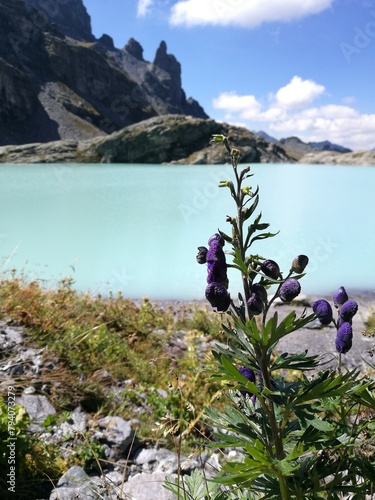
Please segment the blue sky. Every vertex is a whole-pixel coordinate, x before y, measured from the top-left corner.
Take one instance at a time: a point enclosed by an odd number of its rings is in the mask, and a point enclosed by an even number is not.
[[[83,0],[91,19],[94,36],[100,37],[104,32],[113,38],[116,47],[122,48],[132,36],[143,46],[145,59],[151,62],[162,39],[166,42],[168,52],[176,57],[182,66],[182,85],[188,97],[192,96],[200,103],[211,118],[247,127],[254,131],[263,130],[278,139],[295,135],[306,141],[329,140],[355,150],[375,148],[375,0],[106,0]]]

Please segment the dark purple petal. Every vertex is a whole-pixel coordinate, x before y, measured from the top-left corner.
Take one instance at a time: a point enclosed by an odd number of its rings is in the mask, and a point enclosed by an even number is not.
[[[351,323],[345,321],[340,327],[337,332],[335,343],[336,345],[336,350],[340,353],[345,354],[351,349],[353,336]]]
[[[333,296],[333,298],[334,306],[337,308],[342,305],[349,299],[345,289],[342,285]]]
[[[278,279],[280,275],[280,269],[278,265],[275,261],[268,259],[262,263],[261,267],[261,271],[267,276],[273,279]]]
[[[253,370],[249,368],[242,366],[240,366],[239,369],[240,373],[251,382],[255,382],[255,374]]]
[[[263,310],[264,304],[262,300],[256,293],[252,293],[252,294],[247,302],[247,306],[250,313],[254,315],[256,315],[260,314]]]
[[[208,250],[206,247],[202,246],[198,247],[198,252],[196,256],[196,259],[199,264],[203,264],[206,263],[206,257]]]
[[[215,308],[219,311],[225,311],[229,308],[230,304],[230,296],[227,290],[224,286],[219,283],[209,283],[206,288],[205,295],[211,306]]]
[[[255,383],[255,375],[254,371],[246,367],[240,366],[238,369],[241,374],[251,382]],[[250,397],[254,396],[252,395],[254,394],[246,390],[240,390],[240,391],[243,396],[248,395]]]
[[[347,300],[340,308],[339,313],[340,317],[345,321],[350,321],[357,312],[358,310],[358,305],[356,301],[352,300]]]
[[[306,267],[309,261],[308,257],[305,255],[298,255],[292,262],[291,271],[293,271],[296,273],[302,273]]]
[[[225,241],[221,235],[217,233],[216,232],[213,236],[212,235],[208,241],[208,245],[211,246],[212,243],[217,242],[219,243],[222,248],[225,244]]]
[[[208,268],[207,283],[211,283],[215,282],[223,284],[227,282],[227,266],[225,260],[222,260],[211,263],[208,264]]]
[[[253,293],[259,297],[263,302],[266,302],[268,297],[266,288],[258,283],[256,283],[252,285],[251,289],[251,293]]]
[[[295,279],[292,278],[287,280],[281,285],[279,292],[279,298],[284,302],[290,302],[298,296],[301,290],[301,287],[299,282]]]
[[[312,307],[315,314],[319,320],[322,325],[327,325],[331,322],[333,318],[333,314],[331,306],[325,299],[320,299],[314,302]]]
[[[214,241],[210,246],[207,253],[206,258],[207,263],[213,262],[221,260],[225,261],[225,255],[223,250],[219,243],[220,242]]]

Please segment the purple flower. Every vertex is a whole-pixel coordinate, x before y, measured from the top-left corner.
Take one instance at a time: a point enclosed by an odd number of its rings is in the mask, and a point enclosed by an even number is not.
[[[302,273],[306,267],[309,261],[308,257],[305,255],[298,255],[298,256],[294,258],[292,262],[291,271],[293,271],[296,273]]]
[[[312,307],[315,314],[319,320],[322,325],[327,325],[331,322],[333,318],[333,314],[331,306],[325,299],[320,299],[314,302]]]
[[[247,379],[251,382],[255,383],[255,378],[256,380],[255,374],[253,370],[243,366],[240,366],[238,369],[241,374]],[[254,395],[248,391],[244,390],[240,390],[241,393],[244,397],[246,394],[250,397],[252,397]]]
[[[278,265],[275,261],[268,259],[262,263],[261,267],[261,271],[267,276],[273,279],[278,279],[280,275],[280,269]]]
[[[336,350],[340,353],[345,354],[351,349],[353,336],[351,323],[345,321],[340,327],[337,332],[335,343],[336,345]]]
[[[205,292],[205,296],[209,303],[219,311],[225,311],[229,308],[230,304],[230,296],[227,290],[223,285],[219,283],[214,282],[207,285]]]
[[[198,252],[196,256],[196,259],[199,264],[203,264],[206,263],[206,257],[208,250],[206,247],[202,246],[198,247]]]
[[[358,308],[358,305],[356,301],[352,300],[347,300],[340,308],[339,313],[340,317],[345,321],[351,321],[353,317],[357,312]]]
[[[301,288],[300,284],[297,279],[292,278],[287,280],[281,285],[279,292],[279,298],[284,302],[290,302],[298,296],[301,290]]]
[[[248,309],[251,314],[256,315],[260,314],[263,310],[264,304],[260,296],[255,293],[252,293],[248,301],[247,300],[247,305]]]
[[[333,298],[334,306],[337,308],[342,305],[349,299],[345,289],[343,286],[341,286],[334,295]]]

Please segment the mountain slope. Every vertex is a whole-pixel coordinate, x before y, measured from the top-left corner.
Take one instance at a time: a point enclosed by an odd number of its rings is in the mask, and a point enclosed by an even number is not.
[[[124,127],[161,114],[187,114],[200,118],[208,118],[201,106],[192,98],[187,99],[181,85],[181,66],[173,55],[168,54],[165,42],[161,41],[153,62],[143,61],[142,47],[133,39],[121,50],[114,47],[112,39],[105,34],[97,41],[91,31],[91,20],[81,0],[65,0],[61,3],[37,0],[0,0],[0,145],[52,141],[62,139],[80,140],[111,133]]]

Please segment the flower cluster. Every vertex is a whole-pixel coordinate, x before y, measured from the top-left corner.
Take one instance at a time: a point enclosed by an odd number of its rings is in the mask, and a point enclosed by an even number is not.
[[[357,302],[353,300],[350,300],[344,287],[342,285],[334,295],[333,298],[334,307],[337,309],[338,315],[337,321],[334,321],[332,308],[328,301],[324,299],[319,299],[313,303],[313,310],[316,316],[322,325],[327,326],[333,321],[336,327],[337,331],[335,343],[337,352],[344,354],[351,350],[353,337],[352,326],[352,319],[357,312],[358,308]]]
[[[227,310],[229,308],[231,299],[227,289],[228,288],[227,267],[225,256],[223,249],[225,242],[221,235],[216,232],[208,241],[208,249],[202,246],[198,248],[198,253],[196,257],[198,263],[201,264],[207,263],[207,271],[208,269],[207,280],[208,284],[205,291],[205,295],[211,306],[222,312]]]

